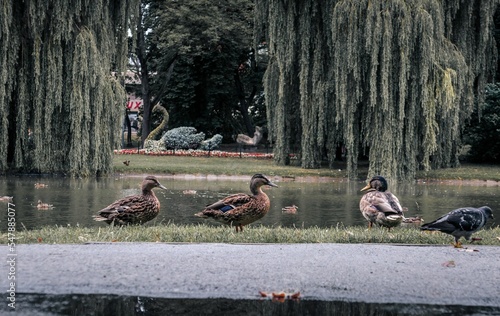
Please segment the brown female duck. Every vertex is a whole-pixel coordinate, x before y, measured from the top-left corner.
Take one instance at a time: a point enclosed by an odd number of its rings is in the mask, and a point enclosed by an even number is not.
[[[160,203],[152,190],[152,189],[158,187],[165,190],[167,188],[160,184],[155,176],[147,176],[142,183],[142,194],[128,196],[116,201],[98,212],[98,215],[93,216],[95,221],[103,221],[109,224],[113,223],[117,225],[139,224],[144,223],[153,219],[157,216],[160,210]]]
[[[282,212],[288,214],[296,214],[298,209],[298,206],[297,206],[293,204],[294,205],[288,206],[286,206],[282,208]]]
[[[53,205],[52,204],[44,203],[40,200],[38,200],[37,205],[37,209],[42,210],[48,210],[53,208]]]
[[[243,226],[251,223],[265,216],[270,208],[270,201],[267,195],[262,190],[262,186],[266,185],[268,186],[277,187],[277,185],[270,181],[268,178],[261,174],[255,174],[251,179],[250,185],[251,195],[243,193],[240,193],[228,196],[208,206],[202,211],[194,215],[196,216],[206,218],[210,218],[228,225],[234,225],[236,229],[236,232],[243,231]]]
[[[13,201],[13,197],[11,196],[1,196],[0,198],[0,202],[11,202]]]
[[[390,228],[400,225],[403,219],[403,210],[397,197],[387,190],[387,181],[381,176],[373,176],[368,183],[361,191],[367,191],[360,200],[360,209],[362,214],[369,222],[368,227],[371,228],[374,223],[380,226],[387,227],[390,231]]]
[[[424,219],[418,216],[414,216],[416,217],[403,217],[401,225],[403,227],[420,227],[424,221]]]

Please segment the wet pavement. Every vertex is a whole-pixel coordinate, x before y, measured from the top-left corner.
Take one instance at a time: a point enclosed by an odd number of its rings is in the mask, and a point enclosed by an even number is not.
[[[476,246],[461,250],[448,246],[423,246],[375,244],[228,244],[204,243],[200,244],[150,243],[97,243],[93,244],[33,244],[16,246],[15,267],[15,293],[50,294],[103,294],[165,298],[205,299],[210,298],[259,299],[259,291],[274,292],[301,293],[302,300],[341,301],[376,303],[429,304],[445,304],[471,306],[500,306],[500,247],[488,246]],[[8,277],[13,263],[7,246],[0,246],[0,252],[5,254],[7,258],[0,266],[1,286],[5,293],[10,285]]]

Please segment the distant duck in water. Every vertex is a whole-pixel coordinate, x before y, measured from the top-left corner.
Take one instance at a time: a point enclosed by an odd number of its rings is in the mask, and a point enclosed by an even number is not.
[[[13,197],[11,196],[1,196],[0,198],[0,202],[11,202],[13,201]]]
[[[47,184],[39,183],[35,183],[35,185],[34,185],[36,189],[45,188],[49,187],[48,186]]]
[[[439,231],[453,236],[455,239],[453,244],[455,248],[461,248],[462,244],[458,241],[463,236],[467,241],[471,239],[471,235],[485,226],[488,219],[493,219],[492,209],[487,206],[484,206],[479,208],[467,207],[456,209],[440,217],[434,221],[423,225],[419,229],[426,231]],[[480,238],[472,238],[472,241],[481,240]]]
[[[160,202],[152,190],[157,187],[166,190],[167,188],[160,184],[156,177],[152,176],[147,176],[142,183],[142,194],[128,196],[116,201],[98,212],[98,215],[93,216],[95,221],[103,221],[109,224],[113,223],[117,225],[142,224],[155,218],[158,214],[160,210]]]
[[[41,210],[45,210],[52,209],[53,207],[53,205],[51,204],[44,203],[40,200],[38,200],[37,207],[37,209]]]
[[[293,206],[287,206],[282,208],[282,212],[288,214],[296,214],[298,209],[299,208],[295,205],[291,205]]]
[[[256,174],[251,178],[250,185],[251,195],[243,193],[233,194],[208,206],[202,211],[194,215],[204,218],[211,218],[222,223],[235,226],[236,232],[243,231],[243,226],[252,223],[266,215],[270,208],[270,201],[267,195],[262,190],[262,186],[266,186],[278,187],[262,174]]]
[[[400,225],[403,219],[403,210],[397,197],[387,190],[388,187],[387,182],[382,176],[373,176],[368,183],[361,191],[367,191],[360,200],[360,209],[362,214],[368,222],[368,227],[371,228],[375,224],[388,228],[389,230],[393,227]]]
[[[408,227],[419,227],[424,222],[423,218],[422,218],[418,216],[414,217],[404,217],[402,221],[401,226]]]

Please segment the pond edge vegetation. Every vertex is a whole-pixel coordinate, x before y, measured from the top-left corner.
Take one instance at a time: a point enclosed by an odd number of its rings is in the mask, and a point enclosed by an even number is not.
[[[251,225],[242,233],[235,233],[234,229],[228,226],[200,224],[194,225],[180,225],[173,223],[160,224],[147,225],[145,226],[108,226],[98,227],[62,226],[46,226],[35,230],[18,229],[16,233],[16,240],[18,244],[73,244],[129,242],[189,243],[259,243],[263,244],[278,243],[357,243],[425,245],[448,245],[452,247],[453,238],[447,234],[422,232],[414,227],[397,227],[390,230],[375,227],[370,230],[363,226],[353,226],[347,227],[340,223],[334,227],[323,228],[315,227],[292,227]],[[500,245],[500,226],[480,230],[473,235],[483,239],[472,243],[464,243],[465,248],[473,248],[478,245]],[[3,244],[7,244],[7,234],[3,233],[0,239]]]
[[[442,233],[426,233],[414,228],[397,227],[389,231],[377,227],[367,231],[365,226],[346,226],[341,223],[334,227],[324,228],[285,227],[277,226],[266,227],[256,223],[240,234],[235,234],[234,229],[223,226],[202,224],[196,225],[180,225],[173,223],[154,223],[143,226],[109,227],[47,226],[32,230],[22,229],[22,223],[18,225],[16,232],[16,241],[20,244],[54,244],[126,242],[202,243],[375,243],[429,245],[451,245],[453,238]],[[340,162],[337,169],[305,169],[298,166],[275,166],[271,159],[199,157],[182,157],[135,155],[118,155],[114,154],[114,175],[135,176],[141,174],[151,174],[159,176],[204,176],[208,178],[212,176],[245,176],[258,171],[273,177],[282,177],[284,181],[349,181]],[[447,184],[500,185],[500,167],[494,165],[466,164],[458,168],[440,169],[419,173],[416,182],[446,182]],[[500,245],[500,226],[483,229],[473,235],[484,239],[474,244],[464,243],[465,248],[477,245]],[[0,236],[1,243],[7,244],[7,233],[3,232]],[[127,166],[123,161],[125,157],[128,162]],[[491,206],[495,212],[497,207]]]

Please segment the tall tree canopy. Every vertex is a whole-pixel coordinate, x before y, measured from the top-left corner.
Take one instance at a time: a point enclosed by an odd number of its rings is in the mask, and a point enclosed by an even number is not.
[[[256,0],[256,39],[267,38],[271,57],[264,81],[270,135],[274,141],[275,162],[288,165],[291,148],[298,143],[303,168],[318,168],[325,154],[332,165],[337,146],[345,146],[347,153],[347,169],[349,178],[357,178],[358,155],[365,153],[369,156],[369,175],[381,174],[394,179],[414,179],[417,170],[457,166],[462,127],[475,108],[475,95],[481,101],[485,83],[492,80],[496,70],[497,55],[493,32],[493,17],[499,1],[413,0],[330,0],[324,1],[304,0]]]
[[[240,132],[254,132],[253,125],[261,122],[255,122],[248,115],[248,108],[255,105],[254,98],[258,93],[265,68],[258,69],[253,58],[252,49],[253,16],[254,8],[252,0],[239,0],[217,1],[213,0],[167,1],[148,0],[148,7],[146,21],[152,30],[146,34],[149,60],[149,70],[151,74],[151,93],[168,109],[170,116],[169,127],[192,126],[208,134],[220,133],[227,139]],[[169,70],[172,74],[164,97],[165,77]],[[174,55],[176,59],[175,67],[170,67]]]
[[[21,171],[51,173],[66,173],[76,176],[96,175],[110,171],[112,164],[112,151],[117,141],[121,114],[126,99],[124,90],[117,79],[112,76],[112,70],[119,74],[126,67],[127,33],[129,17],[137,11],[137,0],[103,0],[99,1],[83,0],[40,0],[26,1],[4,0],[0,9],[0,129],[0,173],[9,169]]]

